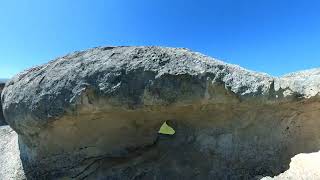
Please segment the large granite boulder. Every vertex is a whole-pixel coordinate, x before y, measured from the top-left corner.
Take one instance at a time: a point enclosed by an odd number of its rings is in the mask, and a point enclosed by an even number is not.
[[[25,71],[17,75],[7,83],[1,98],[5,117],[10,126],[18,133],[22,165],[28,179],[74,178],[79,179],[246,179],[276,175],[288,169],[290,160],[295,154],[320,150],[320,105],[319,101],[320,81],[320,69],[305,71],[278,78],[244,69],[238,66],[227,64],[212,58],[180,48],[144,47],[103,47],[75,53],[59,58],[48,63]],[[175,129],[175,134],[171,136],[157,134],[164,121]]]

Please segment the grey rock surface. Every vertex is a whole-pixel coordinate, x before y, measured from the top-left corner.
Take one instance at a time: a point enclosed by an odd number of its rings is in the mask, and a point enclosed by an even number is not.
[[[0,101],[0,126],[7,125],[7,124],[4,118],[2,108],[2,104]],[[2,92],[5,85],[5,82],[0,80],[0,96]]]
[[[5,117],[10,126],[19,134],[19,145],[23,167],[29,179],[47,179],[64,178],[87,179],[249,179],[261,176],[273,176],[288,169],[291,157],[302,152],[312,152],[320,149],[319,131],[320,123],[319,99],[320,81],[319,69],[304,71],[287,75],[279,78],[241,68],[183,48],[145,47],[102,47],[73,53],[25,71],[17,75],[7,83],[1,98]],[[159,127],[166,121],[173,126],[176,132],[175,136],[165,136],[157,134]]]
[[[16,133],[8,126],[0,126],[0,179],[3,180],[20,180],[25,179],[24,171],[22,165],[18,144],[18,137]]]

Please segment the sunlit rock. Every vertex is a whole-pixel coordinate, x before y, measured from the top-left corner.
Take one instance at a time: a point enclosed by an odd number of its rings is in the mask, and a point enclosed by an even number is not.
[[[278,78],[244,69],[238,66],[225,63],[192,51],[180,48],[148,47],[104,47],[73,53],[37,67],[25,71],[17,75],[8,82],[2,96],[4,114],[8,123],[19,134],[19,146],[23,166],[28,178],[45,179],[66,177],[80,179],[187,179],[247,179],[266,176],[274,176],[288,169],[291,157],[299,153],[307,153],[320,150],[320,105],[319,101],[320,81],[319,69],[301,72]],[[166,120],[175,132],[174,136],[162,136],[157,132]]]

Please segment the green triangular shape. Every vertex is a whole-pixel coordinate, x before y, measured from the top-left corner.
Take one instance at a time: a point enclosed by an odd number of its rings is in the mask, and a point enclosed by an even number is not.
[[[175,134],[175,130],[171,127],[170,127],[165,121],[159,130],[158,133],[162,134],[171,135]]]

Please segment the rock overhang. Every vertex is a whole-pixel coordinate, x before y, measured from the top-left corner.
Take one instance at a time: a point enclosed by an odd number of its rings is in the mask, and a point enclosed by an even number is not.
[[[154,145],[158,140],[157,130],[164,121],[171,120],[176,124],[177,134],[172,146],[184,144],[191,155],[205,152],[207,158],[213,158],[212,153],[221,159],[233,162],[240,161],[239,166],[248,161],[252,164],[245,166],[248,171],[265,159],[247,160],[263,152],[260,148],[266,148],[268,153],[286,160],[292,155],[304,151],[292,142],[308,137],[306,152],[320,147],[317,142],[312,143],[316,136],[316,129],[319,125],[315,117],[319,113],[315,112],[318,106],[319,76],[318,70],[307,71],[280,77],[272,77],[266,74],[251,71],[182,48],[146,47],[103,47],[70,54],[43,65],[24,71],[9,81],[3,94],[4,111],[9,123],[20,135],[23,149],[22,157],[33,167],[37,161],[50,164],[45,171],[50,171],[60,164],[66,163],[64,158],[68,156],[70,161],[69,166],[73,166],[84,159],[99,156],[106,158],[126,157],[140,149]],[[176,153],[161,146],[162,140],[156,149],[165,149],[173,158]],[[214,161],[204,165],[196,160],[196,164],[208,168]],[[265,166],[275,166],[277,161],[274,159]],[[264,167],[268,175],[273,169]],[[217,178],[220,172],[212,170]],[[308,134],[298,136],[296,132]],[[279,172],[280,167],[274,167]],[[253,171],[259,174],[259,169]],[[198,146],[198,150],[191,150]],[[56,154],[61,154],[57,159]],[[274,149],[268,149],[268,145]],[[49,158],[43,157],[49,154]]]

